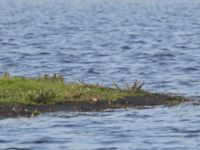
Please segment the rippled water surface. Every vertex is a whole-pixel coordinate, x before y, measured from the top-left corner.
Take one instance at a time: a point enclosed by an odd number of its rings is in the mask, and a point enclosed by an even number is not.
[[[198,150],[200,147],[199,139],[200,141],[200,111],[199,107],[189,106],[179,107],[173,108],[160,108],[137,110],[138,109],[118,110],[111,112],[107,111],[103,112],[81,113],[62,113],[43,115],[36,118],[7,119],[0,121],[0,147],[3,149],[53,149],[51,150],[60,149],[72,149],[77,150],[82,149],[86,150],[91,149],[100,150],[107,149],[111,150],[120,149],[155,150],[163,149],[164,150],[189,150],[187,149]]]
[[[0,74],[7,71],[14,75],[27,76],[35,76],[46,73],[50,74],[57,73],[64,75],[67,81],[83,80],[93,83],[99,82],[104,85],[111,86],[114,81],[122,85],[126,82],[130,84],[136,79],[146,82],[144,88],[148,90],[182,95],[200,97],[200,0],[105,0],[0,0]],[[18,148],[29,149],[134,149],[142,150],[147,149],[193,149],[199,149],[200,131],[199,119],[200,113],[198,106],[181,106],[173,108],[158,108],[139,110],[132,109],[126,110],[117,110],[113,112],[100,112],[80,114],[76,113],[60,113],[42,116],[30,119],[6,119],[0,121],[0,149]]]

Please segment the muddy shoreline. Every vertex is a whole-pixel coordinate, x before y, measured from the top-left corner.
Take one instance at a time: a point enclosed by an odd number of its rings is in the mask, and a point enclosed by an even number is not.
[[[143,83],[139,83],[137,80],[130,85],[125,84],[127,88],[123,89],[118,85],[114,82],[114,88],[101,86],[98,84],[89,84],[84,82],[76,83],[65,82],[63,77],[59,75],[55,74],[51,76],[47,75],[43,75],[35,78],[31,78],[12,76],[8,73],[4,73],[0,78],[0,118],[15,117],[31,117],[36,116],[43,113],[63,111],[69,112],[70,111],[76,111],[80,112],[85,111],[100,111],[106,109],[129,108],[144,108],[148,106],[156,106],[160,105],[167,106],[174,106],[185,102],[192,101],[188,98],[178,96],[174,96],[166,94],[152,93],[142,90]]]
[[[67,112],[72,111],[76,112],[93,111],[99,111],[107,109],[129,108],[139,108],[141,109],[150,106],[157,106],[161,105],[169,107],[178,105],[183,103],[192,101],[191,99],[183,97],[177,96],[172,96],[161,94],[150,94],[143,96],[127,97],[126,99],[122,99],[111,102],[98,100],[100,101],[78,101],[77,102],[73,101],[65,102],[65,103],[42,105],[22,105],[18,104],[14,105],[7,104],[3,105],[0,106],[0,119],[8,118],[13,117],[32,117],[45,113],[63,111]]]

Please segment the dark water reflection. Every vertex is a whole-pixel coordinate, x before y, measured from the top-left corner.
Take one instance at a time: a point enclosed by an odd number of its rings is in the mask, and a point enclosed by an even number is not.
[[[58,73],[64,75],[68,81],[84,80],[88,82],[98,82],[110,87],[114,81],[121,84],[125,82],[130,83],[136,79],[146,82],[144,89],[188,95],[196,97],[200,96],[200,82],[199,78],[200,72],[200,4],[200,0],[122,0],[28,0],[0,0],[0,73],[8,71],[14,75],[27,76],[35,76],[46,73]],[[46,115],[31,119],[8,119],[0,121],[0,149],[121,149],[154,150],[163,149],[167,150],[172,149],[199,149],[200,132],[199,121],[200,112],[198,107],[190,106],[182,106],[174,108],[159,108],[140,110],[117,110],[113,112],[88,113],[82,114],[72,113],[68,114],[62,113]]]

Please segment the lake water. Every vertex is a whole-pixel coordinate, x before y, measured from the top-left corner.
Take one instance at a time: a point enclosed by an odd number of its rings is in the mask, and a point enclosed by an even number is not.
[[[67,81],[75,81],[82,80],[92,83],[99,83],[106,86],[112,86],[113,82],[118,82],[122,87],[126,82],[130,84],[136,79],[145,82],[144,89],[157,92],[172,93],[193,97],[199,99],[200,93],[200,0],[118,0],[0,0],[0,74],[7,71],[14,75],[26,76],[30,77],[42,74],[49,74],[58,73],[63,75]],[[62,112],[42,115],[34,118],[0,119],[0,149],[99,149],[108,149],[167,150],[200,149],[200,110],[199,106],[182,105],[174,108],[159,107],[146,109],[133,109],[85,113],[66,113]]]

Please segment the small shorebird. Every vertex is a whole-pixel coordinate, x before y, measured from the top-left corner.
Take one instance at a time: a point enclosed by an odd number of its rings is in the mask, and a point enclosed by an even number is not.
[[[96,96],[91,96],[90,95],[89,100],[96,103],[97,102],[100,100],[100,96],[98,95]]]

